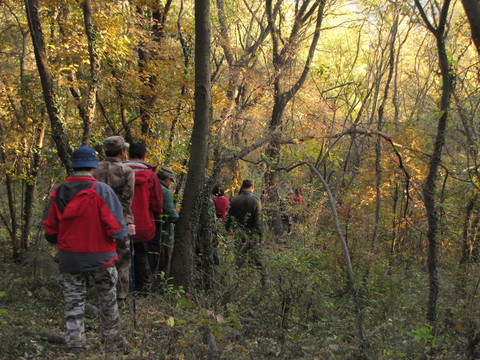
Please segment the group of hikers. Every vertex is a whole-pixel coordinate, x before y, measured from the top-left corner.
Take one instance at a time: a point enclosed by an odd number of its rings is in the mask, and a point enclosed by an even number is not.
[[[65,181],[54,189],[44,214],[43,223],[46,239],[59,249],[59,283],[64,292],[66,329],[64,339],[69,351],[79,353],[86,344],[84,321],[87,276],[93,276],[101,314],[102,340],[105,344],[121,344],[125,342],[119,331],[119,308],[125,301],[130,289],[130,278],[131,250],[133,250],[134,276],[132,280],[140,293],[146,291],[150,281],[148,266],[155,279],[157,274],[168,274],[173,236],[173,225],[179,217],[175,210],[170,185],[176,181],[173,171],[167,167],[162,167],[157,174],[155,168],[145,162],[146,146],[142,143],[127,144],[122,136],[111,136],[104,140],[105,159],[98,163],[95,149],[85,146],[79,147],[72,154],[71,163],[72,173]],[[128,150],[130,160],[125,163]]]
[[[71,163],[72,173],[53,190],[43,218],[46,239],[57,246],[59,254],[59,273],[58,280],[64,294],[66,330],[61,342],[65,343],[69,352],[80,353],[86,344],[84,321],[87,277],[93,277],[97,293],[101,317],[101,339],[106,346],[126,345],[119,328],[119,307],[125,303],[130,289],[130,267],[133,262],[132,283],[139,295],[162,287],[162,282],[169,277],[173,240],[173,227],[179,217],[176,211],[170,186],[175,182],[174,172],[168,167],[162,167],[157,173],[155,167],[145,162],[146,148],[144,143],[127,144],[122,136],[111,136],[104,140],[105,160],[98,162],[95,149],[82,145],[72,153]],[[227,232],[235,235],[235,250],[238,267],[248,261],[260,269],[263,284],[266,277],[257,248],[263,237],[262,206],[260,199],[254,195],[255,186],[252,179],[244,179],[239,194],[229,201],[220,185],[216,185],[212,192],[216,215],[219,222],[223,223]]]

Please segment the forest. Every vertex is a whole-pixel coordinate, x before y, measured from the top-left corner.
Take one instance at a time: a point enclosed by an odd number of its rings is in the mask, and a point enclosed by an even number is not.
[[[0,359],[71,359],[63,346],[46,341],[48,331],[64,332],[64,298],[58,283],[57,249],[45,240],[41,218],[53,188],[70,174],[71,153],[79,146],[92,146],[102,160],[104,138],[117,134],[129,141],[147,144],[147,162],[157,167],[168,166],[177,174],[173,194],[180,217],[175,227],[171,275],[163,292],[132,299],[120,312],[121,328],[131,347],[129,354],[107,352],[99,339],[99,319],[94,310],[86,314],[87,348],[79,358],[102,359],[480,359],[480,228],[480,3],[475,0],[213,0],[124,0],[118,1],[0,0],[0,271]],[[244,178],[254,179],[258,198],[268,196],[262,211],[266,232],[260,250],[269,281],[264,285],[253,266],[236,267],[233,241],[220,222],[208,226],[207,209],[213,185],[222,184],[229,199],[236,195]],[[295,189],[300,189],[304,202],[300,207],[291,199]],[[89,286],[86,303],[96,305],[95,289]]]

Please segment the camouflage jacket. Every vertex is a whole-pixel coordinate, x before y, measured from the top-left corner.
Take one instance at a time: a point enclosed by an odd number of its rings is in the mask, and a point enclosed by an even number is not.
[[[95,178],[109,185],[113,189],[121,204],[123,209],[123,214],[126,224],[133,224],[133,214],[131,209],[131,205],[134,193],[135,177],[133,170],[127,165],[123,164],[121,160],[115,157],[107,157],[99,163],[99,168],[95,170],[94,174]]]

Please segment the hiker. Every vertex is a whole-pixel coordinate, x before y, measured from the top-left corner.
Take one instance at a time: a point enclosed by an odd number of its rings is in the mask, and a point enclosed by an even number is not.
[[[51,243],[57,245],[59,252],[59,273],[58,280],[65,296],[65,312],[66,328],[64,340],[69,350],[77,355],[86,344],[84,320],[87,274],[93,274],[101,312],[102,340],[106,343],[113,343],[121,338],[119,330],[119,313],[116,294],[117,270],[114,263],[117,258],[116,243],[122,243],[127,239],[128,229],[124,221],[122,206],[111,187],[96,180],[93,176],[94,169],[99,167],[94,149],[84,146],[73,151],[71,166],[74,172],[64,182],[54,189],[43,217],[43,223],[46,239]]]
[[[251,263],[259,269],[262,276],[262,282],[265,282],[265,271],[260,257],[259,244],[262,242],[263,234],[262,206],[259,198],[254,195],[255,186],[252,179],[245,179],[242,183],[241,189],[238,195],[231,200],[229,209],[227,213],[225,226],[227,231],[234,233],[235,237],[236,263],[239,267],[243,265],[247,262]]]
[[[292,219],[294,223],[300,223],[300,217],[299,213],[303,207],[304,202],[304,198],[301,192],[300,188],[296,188],[293,195],[295,213],[292,215]]]
[[[219,219],[224,223],[229,206],[229,202],[228,200],[224,195],[224,190],[222,186],[218,184],[217,184],[212,188],[212,193],[214,196],[212,200],[215,206],[215,210],[217,218],[218,219]]]
[[[145,163],[146,151],[146,147],[144,143],[132,143],[129,148],[129,156],[130,160],[124,163],[134,171],[135,177],[135,187],[133,199],[131,207],[134,217],[134,221],[136,233],[133,237],[134,255],[134,278],[136,290],[141,294],[147,292],[150,281],[147,266],[147,260],[148,242],[152,240],[155,236],[156,228],[156,221],[160,223],[163,205],[163,197],[161,185],[155,172],[155,167]]]
[[[151,272],[153,273],[156,278],[155,285],[157,285],[160,278],[159,276],[163,271],[164,275],[164,280],[168,279],[170,270],[170,265],[174,236],[173,224],[176,223],[179,217],[175,210],[172,193],[170,189],[172,183],[175,183],[175,177],[173,171],[168,167],[163,167],[158,171],[157,175],[161,185],[163,194],[163,208],[162,219],[157,229],[157,233],[155,239],[149,243],[149,260]]]
[[[105,159],[99,163],[99,167],[95,170],[94,174],[95,178],[109,185],[114,191],[122,205],[124,219],[129,229],[128,235],[132,236],[135,235],[135,227],[131,205],[133,198],[134,191],[135,177],[133,170],[121,162],[126,158],[126,154],[129,144],[120,136],[111,136],[104,140]],[[129,275],[131,258],[129,241],[117,242],[117,250],[118,258],[116,265],[118,273],[117,292],[117,299],[122,306],[125,301],[129,290]]]

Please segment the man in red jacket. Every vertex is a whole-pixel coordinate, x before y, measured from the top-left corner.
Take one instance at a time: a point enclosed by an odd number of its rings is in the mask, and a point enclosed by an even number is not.
[[[136,290],[141,293],[148,291],[148,285],[150,281],[147,266],[147,243],[155,237],[156,226],[155,222],[160,222],[163,205],[163,198],[161,185],[155,172],[155,167],[145,162],[146,152],[146,147],[144,143],[132,143],[129,148],[129,153],[130,161],[124,163],[134,170],[135,178],[135,184],[133,200],[131,207],[134,217],[134,222],[136,233],[133,238],[134,242],[134,262],[135,284]]]
[[[43,224],[47,240],[59,248],[59,283],[64,291],[66,324],[65,341],[70,351],[78,354],[86,344],[84,325],[84,320],[87,273],[93,274],[98,295],[98,300],[102,314],[102,338],[106,343],[115,342],[120,339],[119,326],[119,315],[116,292],[118,274],[114,263],[117,258],[116,243],[127,239],[128,229],[124,221],[122,207],[112,188],[94,179],[93,172],[98,166],[95,150],[84,145],[73,152],[71,165],[74,173],[53,190],[50,201],[44,213]]]

